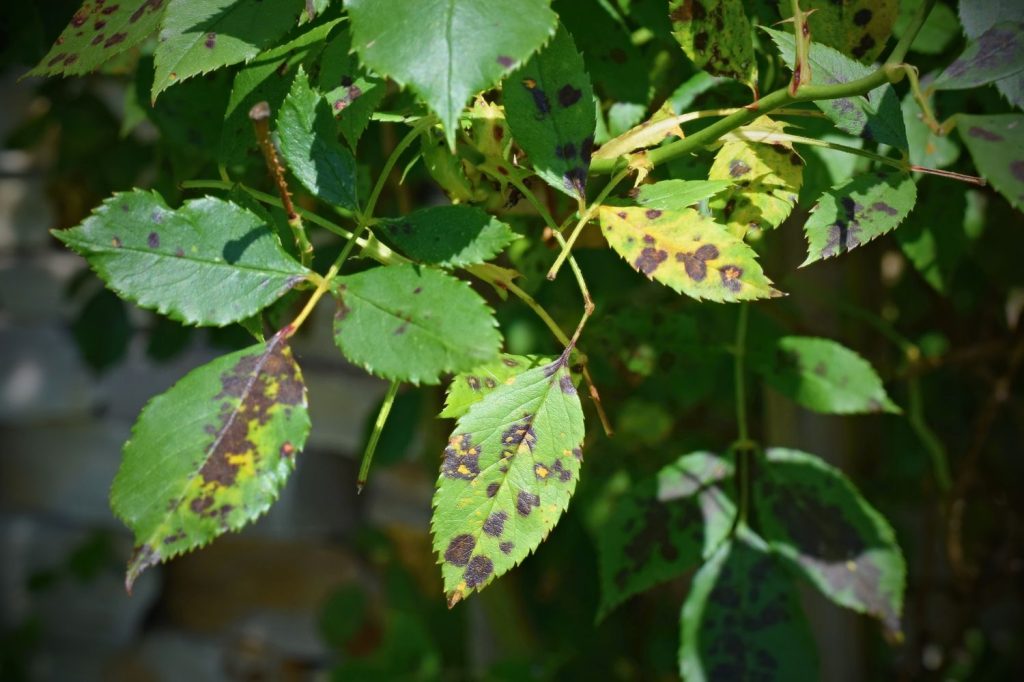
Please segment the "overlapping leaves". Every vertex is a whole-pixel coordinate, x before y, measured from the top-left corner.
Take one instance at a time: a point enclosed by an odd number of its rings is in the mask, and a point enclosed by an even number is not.
[[[508,225],[478,208],[466,205],[452,205],[426,208],[415,211],[400,218],[385,219],[377,226],[376,233],[385,242],[407,256],[420,262],[448,267],[461,267],[481,263],[498,254],[517,237]]]
[[[883,50],[895,24],[900,5],[899,0],[801,0],[800,7],[809,17],[808,21],[811,34],[814,40],[853,57],[862,62],[869,63]],[[792,17],[792,4],[784,1],[778,4],[784,17]]]
[[[756,89],[757,67],[754,52],[750,21],[746,14],[742,0],[669,0],[669,11],[673,32],[686,54],[696,66],[712,74],[737,79]]]

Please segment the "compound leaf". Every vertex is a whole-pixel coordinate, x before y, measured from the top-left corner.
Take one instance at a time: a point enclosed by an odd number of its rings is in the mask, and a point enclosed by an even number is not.
[[[669,0],[669,12],[673,33],[685,53],[695,65],[713,75],[729,77],[743,82],[756,89],[757,69],[751,32],[752,28],[741,0]]]
[[[279,334],[269,341],[222,357],[190,372],[169,390],[151,401],[142,411],[125,446],[123,460],[110,492],[113,511],[133,530],[136,546],[125,581],[129,590],[140,573],[151,566],[204,545],[227,531],[237,530],[262,515],[275,500],[294,466],[295,455],[303,448],[310,427],[304,382],[284,334]]]
[[[698,452],[682,456],[676,462],[663,468],[657,476],[632,486],[628,494],[622,498],[598,537],[602,587],[601,616],[608,613],[627,598],[695,568],[718,547],[731,530],[735,509],[733,504],[717,485],[733,475],[732,464],[712,453]]]
[[[1017,209],[1024,209],[1024,114],[1006,114],[989,116],[960,114],[957,118],[957,131],[972,157],[980,174]]]
[[[837,604],[878,618],[891,633],[899,633],[906,567],[892,529],[882,515],[864,500],[850,481],[839,471],[813,455],[793,450],[774,448],[765,453],[766,460],[754,481],[754,499],[763,536],[775,551],[790,561],[827,597]]]
[[[497,255],[517,237],[508,225],[477,207],[466,205],[452,205],[425,208],[401,217],[381,220],[374,233],[385,243],[417,261],[448,267],[461,267],[481,263]]]
[[[550,10],[550,0],[521,0],[514,3],[494,2],[490,0],[423,0],[413,3],[403,0],[346,0],[345,4],[352,24],[352,43],[366,67],[411,87],[440,118],[450,147],[454,149],[459,118],[470,96],[492,86],[541,47],[555,32],[558,17]]]
[[[689,208],[673,211],[604,205],[599,208],[600,225],[608,244],[637,271],[691,297],[721,302],[773,297],[781,295],[764,275],[752,248],[712,219]]]
[[[649,184],[641,185],[638,189],[636,201],[640,206],[661,210],[678,210],[693,206],[701,201],[712,197],[731,186],[732,182],[728,180],[682,180],[672,179]]]
[[[828,190],[819,200],[804,228],[809,245],[808,256],[803,265],[844,253],[896,228],[915,206],[917,195],[916,184],[908,173],[897,171],[882,171],[858,175]]]
[[[851,55],[861,62],[870,63],[884,48],[896,22],[900,4],[898,0],[803,0],[800,4],[801,9],[810,15],[808,21],[812,38],[816,41],[835,49],[845,55]],[[783,1],[778,4],[785,19],[792,16],[792,5]]]
[[[1024,71],[1024,24],[1016,22],[1002,22],[990,28],[976,38],[969,41],[962,54],[939,75],[931,85],[932,90],[956,90],[976,87],[1009,77]]]
[[[210,197],[187,201],[180,209],[170,210],[158,193],[136,190],[111,196],[78,227],[53,234],[85,258],[100,277],[122,297],[188,324],[221,326],[247,318],[274,302],[310,272],[284,252],[273,229],[261,218],[236,204]]]
[[[450,607],[518,564],[546,538],[569,503],[581,470],[584,421],[580,400],[568,369],[567,353],[554,362],[514,376],[473,405],[458,421],[446,448],[434,500],[432,530]]]
[[[335,341],[348,359],[372,373],[387,379],[417,383],[437,384],[444,373],[467,371],[498,357],[501,340],[494,317],[483,299],[464,282],[436,269],[405,264],[375,268],[354,275],[341,277],[334,293],[339,299],[334,326]]]

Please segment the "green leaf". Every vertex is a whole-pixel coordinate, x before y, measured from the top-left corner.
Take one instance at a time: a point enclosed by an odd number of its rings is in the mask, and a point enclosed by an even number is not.
[[[757,67],[754,54],[751,24],[744,9],[744,3],[740,0],[669,0],[669,16],[672,22],[673,34],[694,65],[713,75],[729,77],[746,83],[756,90],[757,84]]]
[[[210,197],[187,201],[181,209],[170,210],[158,193],[138,190],[114,195],[95,210],[80,226],[53,234],[85,258],[101,278],[122,297],[188,324],[222,326],[248,317],[274,302],[310,272],[285,253],[271,228],[256,215],[232,203]]]
[[[570,375],[566,353],[556,362],[520,373],[488,394],[459,419],[445,451],[433,504],[432,530],[434,551],[439,555],[449,607],[517,565],[549,534],[568,505],[580,474],[585,421],[577,392]]]
[[[676,115],[688,112],[698,97],[729,80],[713,76],[703,71],[696,73],[677,87],[669,97],[667,101]]]
[[[696,574],[682,610],[681,619],[680,676],[688,682],[717,682],[721,680],[820,680],[817,651],[811,631],[800,605],[797,589],[781,561],[750,531],[740,527],[736,537],[721,546]]]
[[[939,75],[931,85],[932,90],[955,90],[972,88],[990,83],[1024,71],[1024,24],[1017,22],[1004,22],[990,28],[975,39],[969,41],[962,54]]]
[[[788,336],[777,339],[774,343],[752,350],[750,367],[762,375],[769,385],[808,409],[823,413],[838,414],[867,413],[884,411],[898,414],[899,409],[889,398],[879,377],[870,364],[853,351],[831,340],[811,337]]]
[[[909,145],[909,157],[912,164],[923,167],[940,169],[950,166],[960,157],[960,147],[949,135],[937,136],[924,121],[920,107],[915,100],[912,93],[908,93],[902,102],[903,117]],[[930,97],[928,105],[934,107]]]
[[[742,238],[749,229],[770,229],[778,226],[789,216],[797,202],[803,179],[804,161],[789,142],[770,144],[743,138],[743,133],[782,132],[784,125],[762,117],[749,126],[737,130],[738,135],[728,139],[717,153],[709,173],[709,180],[724,180],[732,183],[731,188],[716,195],[709,205],[715,218],[730,227],[735,235]]]
[[[950,293],[954,276],[969,251],[969,236],[965,226],[967,209],[966,192],[951,192],[944,178],[923,178],[918,186],[922,196],[917,208],[906,222],[894,235],[903,252],[928,284],[941,293]]]
[[[808,256],[803,265],[844,253],[896,228],[914,207],[917,198],[916,185],[908,173],[888,170],[858,175],[830,189],[820,200],[803,228],[809,244]]]
[[[899,633],[906,573],[906,566],[892,529],[881,514],[863,499],[854,486],[842,473],[813,455],[793,450],[775,448],[765,451],[766,460],[754,480],[754,499],[763,536],[774,550],[794,564],[827,598],[840,605],[878,618],[891,633]]]
[[[851,55],[863,63],[871,63],[885,46],[896,22],[900,4],[899,0],[801,0],[800,5],[803,12],[811,14],[808,21],[813,40],[835,49],[845,55]],[[778,2],[783,18],[792,18],[792,7],[790,2]]]
[[[550,43],[504,81],[503,96],[508,125],[538,175],[551,186],[574,197],[585,198],[586,183],[596,124],[593,90],[582,59],[569,33],[560,25]]]
[[[905,150],[908,146],[899,100],[892,86],[887,84],[870,91],[866,97],[861,96],[815,101],[815,105],[819,107],[839,129],[850,134]],[[813,82],[836,84],[849,82],[871,75],[873,69],[853,61],[834,49],[812,41],[808,57],[811,66]],[[793,64],[795,59],[795,42],[792,33],[761,27],[772,38],[786,64]]]
[[[128,567],[126,584],[129,590],[140,573],[149,567],[206,544],[227,531],[237,530],[262,515],[275,500],[294,466],[295,455],[302,450],[310,427],[303,379],[283,333],[267,342],[227,355],[190,372],[165,393],[153,399],[141,413],[124,448],[124,457],[111,491],[111,508],[134,532],[136,548]]]
[[[639,272],[693,298],[717,301],[736,301],[780,296],[763,273],[752,248],[712,219],[691,209],[673,211],[604,205],[599,208],[599,218],[602,231],[610,246]]]
[[[29,72],[29,76],[79,75],[91,72],[113,57],[137,45],[156,30],[164,13],[164,3],[160,0],[139,0],[117,4],[98,3],[90,0],[83,3],[41,62]]]
[[[320,94],[311,88],[307,75],[300,66],[276,121],[282,155],[295,176],[309,191],[323,201],[353,210],[358,206],[355,158],[349,150],[341,146],[337,139],[337,128],[328,104]]]
[[[958,133],[969,151],[980,174],[1017,209],[1024,210],[1024,114],[1008,114],[984,116],[960,114],[956,117]]]
[[[492,86],[541,47],[555,32],[558,17],[549,9],[550,0],[523,0],[513,3],[494,2],[490,0],[423,0],[413,3],[403,0],[346,0],[345,4],[352,24],[353,44],[366,67],[411,87],[440,118],[450,147],[454,149],[459,117],[471,96]]]
[[[717,485],[734,475],[731,463],[711,453],[699,452],[685,455],[661,470],[657,476],[634,485],[619,503],[597,538],[600,559],[602,594],[600,613],[602,617],[628,598],[667,580],[681,576],[694,569],[721,544],[731,531],[735,514],[735,506]]]
[[[641,185],[638,189],[636,200],[637,204],[644,207],[662,210],[678,210],[693,206],[702,201],[720,193],[732,185],[732,181],[726,180],[711,180],[707,181],[689,180],[664,180],[656,183]]]
[[[947,4],[935,3],[913,41],[911,51],[928,55],[937,55],[942,53],[959,34],[960,25],[955,12]],[[899,15],[893,28],[893,35],[897,38],[901,38],[925,0],[900,0],[899,5]]]
[[[361,67],[356,56],[352,51],[351,33],[347,27],[330,40],[325,47],[321,58],[318,88],[323,92],[338,122],[339,127],[349,146],[355,151],[359,139],[369,123],[374,110],[387,94],[386,80],[369,73]]]
[[[340,279],[335,293],[339,301],[334,327],[335,341],[349,360],[376,375],[391,380],[436,384],[443,373],[467,371],[498,357],[501,338],[497,324],[484,300],[465,283],[435,269],[410,265],[395,265],[376,268]]]
[[[555,360],[549,357],[534,355],[518,355],[502,354],[498,359],[454,376],[447,389],[445,407],[438,416],[448,418],[458,418],[465,414],[471,405],[478,402],[499,386],[508,382],[511,378],[528,370],[543,365],[548,365]]]
[[[968,2],[958,2],[958,9],[964,33],[969,39],[976,39],[998,23],[1005,22],[1019,22],[1021,18],[1020,5],[1016,0],[972,0]],[[998,80],[995,84],[1004,97],[1012,104],[1019,108],[1024,108],[1024,74],[1019,74]]]
[[[294,26],[303,3],[296,0],[169,0],[161,28],[159,40],[155,53],[155,76],[152,93],[154,101],[161,91],[190,77],[241,62],[251,60]]]
[[[382,220],[375,228],[375,234],[384,242],[409,257],[420,262],[448,267],[463,267],[484,262],[497,255],[517,237],[508,225],[475,206],[451,205],[425,208],[401,217]]]

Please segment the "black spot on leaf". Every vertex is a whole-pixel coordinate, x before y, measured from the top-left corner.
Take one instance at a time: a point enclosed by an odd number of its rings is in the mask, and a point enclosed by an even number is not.
[[[472,558],[464,573],[464,577],[467,587],[472,588],[480,586],[486,582],[493,573],[493,562],[486,556],[479,555]]]
[[[454,537],[450,542],[444,554],[445,560],[456,566],[462,567],[468,564],[476,543],[475,539],[470,535],[466,534],[462,534]]]
[[[533,507],[539,507],[540,503],[540,496],[524,491],[520,491],[517,496],[516,503],[517,512],[522,516],[526,517],[530,515]]]
[[[502,535],[505,522],[509,515],[504,511],[499,511],[489,515],[483,526],[483,531],[493,537],[498,537]]]

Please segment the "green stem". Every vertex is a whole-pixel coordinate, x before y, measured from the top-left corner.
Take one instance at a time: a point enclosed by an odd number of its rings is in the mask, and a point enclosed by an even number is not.
[[[361,493],[366,484],[373,457],[382,432],[394,402],[400,382],[392,381],[385,396],[363,455],[357,481],[357,493]]]
[[[432,115],[419,120],[395,147],[387,159],[374,187],[367,201],[366,209],[362,214],[359,221],[363,227],[368,226],[372,218],[381,193],[393,169],[402,153],[413,143],[424,130],[435,123]]]
[[[915,376],[907,380],[909,402],[907,413],[907,420],[929,455],[936,483],[942,493],[948,492],[952,485],[947,452],[941,441],[928,425],[925,416],[923,398],[921,391],[919,378]]]
[[[738,442],[745,447],[749,444],[749,436],[746,406],[745,371],[746,341],[748,323],[749,303],[742,303],[739,307],[735,344],[734,381],[736,400],[736,415],[738,431]]]
[[[627,166],[616,174],[611,179],[581,216],[577,224],[567,240],[562,245],[562,250],[547,274],[547,280],[554,280],[561,266],[569,256],[573,245],[584,227],[592,218],[595,211],[622,180],[630,174],[631,168]]]

